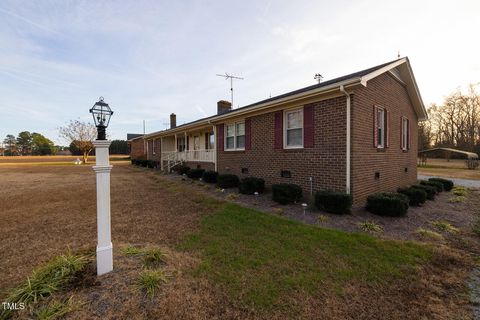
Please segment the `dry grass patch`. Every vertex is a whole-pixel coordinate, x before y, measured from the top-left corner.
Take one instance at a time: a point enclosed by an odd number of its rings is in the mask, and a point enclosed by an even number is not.
[[[419,228],[414,232],[425,238],[431,239],[434,240],[442,240],[444,239],[442,235],[434,231],[422,228]]]
[[[452,225],[448,222],[444,221],[433,221],[432,224],[436,229],[442,232],[452,233],[456,233],[455,234],[460,232],[460,229],[457,228]]]

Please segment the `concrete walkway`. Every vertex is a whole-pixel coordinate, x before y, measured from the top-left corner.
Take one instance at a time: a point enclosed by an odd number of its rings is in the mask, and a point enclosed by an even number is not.
[[[445,178],[453,181],[455,185],[459,185],[472,188],[480,188],[480,180],[459,179],[457,179],[459,178]],[[427,180],[430,178],[437,177],[439,176],[419,175],[418,174],[418,179],[423,180]]]

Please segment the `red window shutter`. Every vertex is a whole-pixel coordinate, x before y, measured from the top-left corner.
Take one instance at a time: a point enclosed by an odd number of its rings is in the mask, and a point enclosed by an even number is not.
[[[373,137],[373,143],[375,148],[379,147],[378,146],[378,121],[377,117],[378,115],[376,106],[374,106],[373,109],[373,123],[374,121],[373,130],[374,130]]]
[[[403,151],[404,147],[403,132],[404,128],[403,123],[403,117],[400,117],[400,147]]]
[[[390,123],[390,111],[386,110],[385,115],[385,144],[386,148],[388,148],[390,143],[390,127],[389,129]]]
[[[209,133],[205,133],[204,138],[205,136],[205,149],[208,150],[209,148],[208,142],[209,140]]]
[[[219,124],[221,125],[217,125],[217,146],[217,150],[222,151],[224,150],[224,124]]]
[[[245,150],[251,150],[251,120],[250,118],[246,118],[245,121]]]
[[[275,136],[274,147],[276,149],[282,149],[283,147],[283,111],[280,111],[275,113],[275,123],[274,132]]]
[[[314,146],[314,109],[313,105],[306,105],[304,108],[303,113],[304,119],[303,123],[304,127],[304,147],[307,148],[313,148]]]
[[[411,144],[410,137],[411,137],[410,130],[410,122],[408,118],[407,121],[407,148],[409,151],[410,147],[410,142]]]

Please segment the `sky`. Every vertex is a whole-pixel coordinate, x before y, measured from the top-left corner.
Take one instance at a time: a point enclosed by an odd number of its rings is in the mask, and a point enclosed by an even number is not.
[[[59,137],[58,128],[73,120],[93,122],[88,110],[102,95],[114,111],[108,130],[110,139],[126,139],[126,133],[142,133],[144,119],[147,133],[167,128],[170,113],[177,113],[177,125],[215,114],[217,100],[230,100],[230,83],[215,74],[229,73],[245,79],[234,81],[234,108],[314,84],[315,73],[322,73],[324,81],[396,59],[398,54],[409,57],[424,103],[441,103],[443,98],[460,87],[480,82],[480,44],[478,38],[480,27],[480,1],[409,1],[364,0],[316,1],[267,1],[255,0],[233,1],[136,1],[0,0],[0,141],[8,134],[16,135],[21,131],[39,132],[61,145],[69,145]]]

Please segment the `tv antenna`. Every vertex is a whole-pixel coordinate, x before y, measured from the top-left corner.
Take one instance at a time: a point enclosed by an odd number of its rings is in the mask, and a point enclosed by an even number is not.
[[[322,83],[321,82],[323,78],[323,77],[320,73],[316,73],[314,77],[315,81],[316,79],[318,83]]]
[[[233,79],[243,80],[244,78],[234,76],[229,74],[225,72],[225,74],[216,74],[217,76],[224,77],[226,81],[227,80],[230,79],[231,89],[231,102],[232,108],[234,107],[233,100]]]

